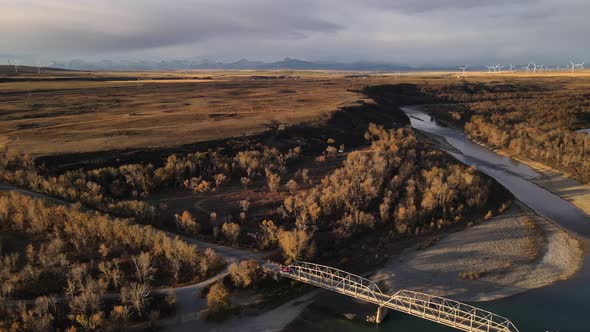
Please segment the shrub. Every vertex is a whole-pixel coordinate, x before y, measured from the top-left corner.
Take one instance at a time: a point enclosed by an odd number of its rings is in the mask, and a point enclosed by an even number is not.
[[[530,229],[535,229],[537,228],[537,224],[535,222],[533,217],[529,216],[524,216],[523,219],[525,227],[529,228]]]
[[[336,148],[332,146],[328,146],[325,151],[326,151],[326,155],[332,157],[336,155],[338,151],[337,148]]]
[[[196,193],[206,193],[211,191],[211,183],[208,181],[202,180],[197,186],[193,187],[193,191]]]
[[[480,273],[475,271],[470,271],[468,272],[461,272],[459,275],[460,278],[470,280],[478,280],[480,277]]]

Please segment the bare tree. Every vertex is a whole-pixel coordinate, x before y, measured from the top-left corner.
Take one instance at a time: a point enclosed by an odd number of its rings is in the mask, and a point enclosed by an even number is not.
[[[131,257],[133,264],[135,268],[136,277],[140,283],[149,283],[153,278],[153,274],[155,273],[156,269],[153,267],[151,254],[147,252],[142,252],[141,254],[137,255]]]
[[[98,267],[104,278],[112,285],[113,289],[118,289],[123,278],[122,272],[119,267],[119,259],[114,259],[113,261],[99,262]]]
[[[150,287],[145,283],[136,283],[134,282],[125,288],[124,295],[122,297],[129,306],[137,312],[138,316],[142,317],[145,308],[149,301]]]

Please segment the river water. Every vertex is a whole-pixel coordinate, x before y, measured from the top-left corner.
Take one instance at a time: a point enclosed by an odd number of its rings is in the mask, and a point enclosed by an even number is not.
[[[481,302],[474,305],[510,319],[521,332],[530,331],[590,332],[590,217],[573,205],[530,181],[540,176],[529,167],[514,160],[496,153],[472,142],[460,131],[446,126],[416,107],[406,107],[402,110],[410,117],[411,125],[416,129],[442,137],[457,150],[448,152],[463,163],[475,166],[481,171],[492,177],[513,193],[515,197],[526,204],[537,213],[553,221],[567,230],[577,235],[583,240],[585,247],[585,256],[582,268],[573,278],[545,287],[495,301]],[[389,317],[379,327],[373,324],[356,321],[349,321],[326,310],[326,302],[350,303],[340,295],[324,294],[295,321],[289,326],[288,331],[336,331],[340,332],[353,331],[455,331],[455,330],[400,313],[390,313]]]

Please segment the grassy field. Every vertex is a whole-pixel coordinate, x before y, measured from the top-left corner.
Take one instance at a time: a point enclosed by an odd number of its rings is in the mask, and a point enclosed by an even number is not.
[[[462,81],[487,83],[491,82],[560,84],[577,89],[590,87],[590,71],[573,73],[566,72],[529,74],[523,73],[500,73],[470,72],[462,79],[452,72],[438,72],[371,74],[340,72],[296,71],[197,71],[149,72],[84,72],[42,69],[39,75],[36,68],[24,67],[17,74],[6,66],[0,66],[0,140],[6,144],[9,150],[23,152],[33,155],[47,155],[153,147],[167,147],[230,137],[237,137],[260,132],[266,129],[265,125],[274,121],[288,125],[320,119],[346,105],[356,104],[367,97],[356,92],[366,86],[380,84],[414,83],[423,85],[455,83]]]
[[[130,75],[127,81],[68,81],[32,81],[0,83],[0,95],[1,113],[0,133],[8,143],[9,149],[39,155],[145,147],[172,146],[233,136],[240,136],[262,131],[266,123],[273,121],[289,124],[312,120],[345,104],[353,103],[360,96],[343,88],[342,83],[336,83],[314,78],[253,79],[239,76],[227,77],[223,74],[210,80],[183,78],[164,80],[157,74],[153,74],[157,79],[144,78],[139,81]]]

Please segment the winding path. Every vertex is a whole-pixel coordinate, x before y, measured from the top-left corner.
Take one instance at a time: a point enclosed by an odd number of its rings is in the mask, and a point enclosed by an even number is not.
[[[152,293],[159,294],[175,294],[177,302],[176,315],[173,317],[159,321],[157,325],[167,327],[168,330],[182,331],[187,323],[198,321],[200,313],[206,310],[206,302],[200,295],[203,289],[215,282],[224,278],[228,273],[228,266],[214,276],[199,283],[177,287],[163,288],[153,290]],[[182,235],[167,231],[163,231],[169,236],[174,238],[177,237],[189,243],[197,245],[201,249],[209,248],[213,249],[216,253],[225,259],[226,263],[238,262],[244,260],[254,260],[263,263],[263,259],[264,253],[243,249],[231,247],[199,240]],[[36,198],[40,198],[48,200],[57,204],[70,205],[73,204],[63,200],[43,194],[28,190],[4,184],[0,184],[0,192],[9,192],[13,191],[23,195],[27,195]],[[105,294],[106,298],[118,297],[118,294]]]

